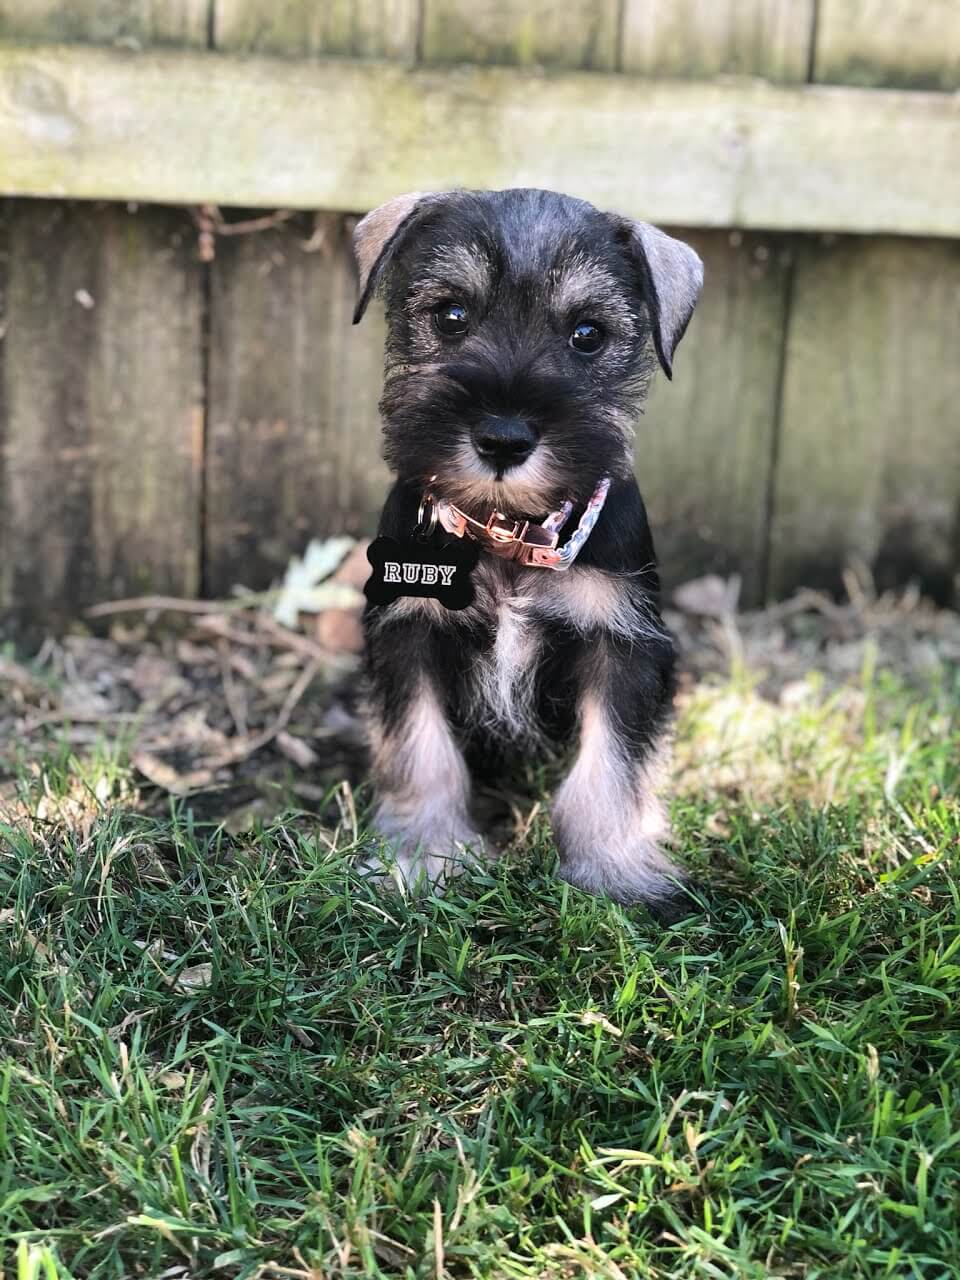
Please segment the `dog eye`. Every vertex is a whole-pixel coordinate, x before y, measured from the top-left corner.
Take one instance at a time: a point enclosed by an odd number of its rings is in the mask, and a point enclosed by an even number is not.
[[[588,322],[583,322],[576,325],[569,339],[570,346],[575,350],[584,354],[594,354],[600,350],[604,343],[605,336],[602,330],[595,324]]]
[[[448,302],[440,306],[434,313],[434,322],[439,333],[446,337],[460,337],[466,334],[468,327],[468,314],[464,306],[455,302]]]

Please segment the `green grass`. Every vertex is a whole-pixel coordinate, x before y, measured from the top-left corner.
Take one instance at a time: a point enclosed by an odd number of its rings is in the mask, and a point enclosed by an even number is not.
[[[0,1222],[6,1277],[612,1277],[956,1277],[960,1272],[960,939],[957,685],[946,675],[919,692],[868,672],[865,682],[829,695],[813,680],[782,708],[759,701],[746,679],[697,689],[683,709],[673,803],[681,859],[698,873],[703,908],[673,927],[569,889],[554,878],[555,854],[543,817],[535,817],[520,851],[494,868],[470,870],[442,899],[386,896],[353,874],[349,809],[332,839],[303,814],[238,838],[196,824],[183,804],[161,821],[132,809],[123,761],[51,759],[22,783],[34,819],[0,830]]]

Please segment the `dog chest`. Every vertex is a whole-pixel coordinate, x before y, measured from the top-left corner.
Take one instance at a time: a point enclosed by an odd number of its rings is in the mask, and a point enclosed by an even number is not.
[[[533,698],[535,668],[541,648],[540,628],[527,611],[528,602],[522,598],[504,597],[497,602],[493,610],[493,633],[491,645],[480,655],[473,672],[474,696],[477,711],[482,722],[506,732],[513,738],[526,738],[536,731],[533,721]]]

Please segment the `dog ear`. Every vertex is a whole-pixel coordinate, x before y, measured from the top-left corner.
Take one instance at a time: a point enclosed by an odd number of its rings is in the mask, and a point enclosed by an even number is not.
[[[419,192],[413,192],[393,198],[365,215],[356,226],[352,239],[353,251],[358,270],[358,298],[353,318],[354,325],[361,320],[386,268],[401,243],[426,210],[442,197]]]
[[[689,245],[666,234],[651,224],[625,220],[621,224],[627,235],[629,250],[639,268],[651,314],[655,349],[661,365],[668,378],[672,379],[672,361],[674,352],[686,329],[702,289],[703,281],[703,264],[699,256]]]

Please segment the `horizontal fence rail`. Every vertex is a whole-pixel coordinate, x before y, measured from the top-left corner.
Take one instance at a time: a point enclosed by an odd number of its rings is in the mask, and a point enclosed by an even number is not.
[[[136,52],[73,46],[0,47],[0,182],[6,194],[325,209],[370,208],[400,190],[528,185],[576,191],[588,200],[654,221],[700,226],[960,236],[960,95],[820,86],[775,86],[759,80],[702,83],[643,79],[622,74],[527,71],[498,67],[407,68],[395,62],[253,58],[185,50]]]

